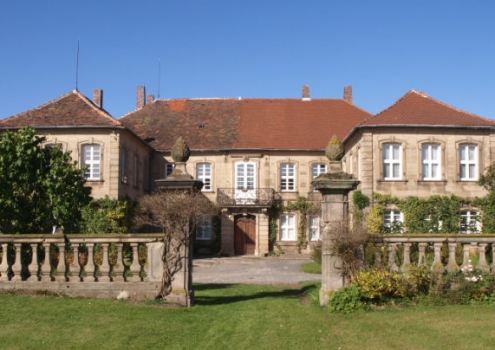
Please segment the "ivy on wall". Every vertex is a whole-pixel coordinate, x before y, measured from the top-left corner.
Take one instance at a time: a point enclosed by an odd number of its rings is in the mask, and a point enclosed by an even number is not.
[[[375,193],[372,198],[373,206],[367,218],[368,232],[371,234],[381,234],[386,233],[384,228],[383,221],[385,210],[391,208],[396,208],[404,214],[404,225],[408,233],[457,233],[460,229],[462,209],[473,208],[479,209],[481,213],[480,219],[483,233],[495,233],[495,194],[490,194],[483,198],[467,199],[453,195],[449,196],[432,196],[428,198],[423,198],[414,196],[410,196],[404,199],[400,199],[392,196]]]
[[[287,206],[282,209],[285,211],[295,211],[299,212],[299,220],[297,240],[297,244],[298,252],[301,252],[301,248],[305,248],[308,242],[306,232],[308,218],[306,217],[309,215],[317,215],[320,211],[318,207],[313,203],[307,200],[302,196],[298,196],[296,202],[289,202]]]

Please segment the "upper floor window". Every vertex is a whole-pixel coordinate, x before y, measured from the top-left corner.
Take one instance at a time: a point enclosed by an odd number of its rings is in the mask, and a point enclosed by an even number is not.
[[[211,240],[211,230],[212,232],[211,218],[207,216],[200,216],[197,221],[196,226],[196,239],[199,240]]]
[[[316,241],[320,239],[320,220],[319,216],[310,216],[309,219],[310,240],[311,241]]]
[[[385,232],[390,233],[402,233],[403,231],[403,224],[404,220],[402,212],[398,210],[385,210],[384,212],[383,223],[383,227]]]
[[[252,190],[256,188],[256,176],[255,178],[256,170],[256,164],[252,162],[238,162],[235,166],[235,175],[236,189],[241,190]]]
[[[400,180],[402,177],[402,148],[400,144],[383,144],[383,174],[384,180]]]
[[[295,191],[295,164],[291,163],[282,163],[280,166],[280,190],[283,191]]]
[[[121,154],[121,180],[123,183],[127,183],[128,179],[127,178],[127,152],[125,148],[123,148]]]
[[[284,214],[280,216],[280,240],[283,241],[294,241],[296,238],[295,229],[296,231],[295,224],[295,215],[291,214]]]
[[[175,163],[166,163],[165,166],[165,174],[164,178],[166,179],[174,171],[175,167]]]
[[[460,180],[467,181],[478,181],[478,146],[471,144],[463,144],[459,146],[460,175]]]
[[[460,227],[461,233],[478,233],[481,231],[480,218],[480,213],[479,211],[471,210],[461,211],[461,222]]]
[[[202,181],[203,185],[202,190],[205,191],[211,191],[212,189],[211,178],[212,180],[211,171],[211,164],[209,163],[198,163],[196,166],[196,179]]]
[[[134,187],[138,187],[139,179],[139,162],[138,157],[135,153],[133,156],[133,185]]]
[[[441,180],[440,149],[440,145],[432,144],[424,144],[422,147],[422,176],[423,180]]]
[[[327,172],[327,165],[322,163],[317,163],[312,165],[312,179],[314,179],[320,175],[321,174],[323,174]]]
[[[88,144],[82,146],[82,166],[85,167],[84,178],[90,180],[99,180],[100,178],[101,155],[100,146],[96,144]]]

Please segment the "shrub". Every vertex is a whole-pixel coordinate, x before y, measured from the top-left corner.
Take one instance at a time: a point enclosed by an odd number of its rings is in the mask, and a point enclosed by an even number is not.
[[[385,303],[391,299],[396,298],[405,298],[408,294],[408,290],[406,278],[398,274],[389,272],[385,270],[373,269],[374,270],[365,271],[360,273],[355,276],[355,282],[361,289],[362,296],[371,302],[380,304]]]
[[[330,311],[338,313],[347,313],[359,310],[365,310],[369,308],[369,306],[367,302],[363,300],[363,297],[361,293],[361,287],[356,284],[352,284],[348,286],[331,293],[328,305]]]

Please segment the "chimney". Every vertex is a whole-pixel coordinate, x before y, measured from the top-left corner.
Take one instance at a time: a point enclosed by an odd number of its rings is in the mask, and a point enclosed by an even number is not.
[[[352,104],[353,102],[352,90],[352,86],[344,86],[344,100]]]
[[[139,109],[145,106],[146,102],[145,96],[145,86],[138,86],[137,89],[137,96],[136,109]]]
[[[310,101],[310,89],[309,85],[303,85],[302,88],[302,100],[305,101]]]
[[[103,108],[103,90],[101,89],[95,89],[93,92],[93,100],[95,105],[100,108]]]
[[[147,95],[146,102],[146,104],[152,103],[153,102],[155,98],[154,99],[154,95]]]

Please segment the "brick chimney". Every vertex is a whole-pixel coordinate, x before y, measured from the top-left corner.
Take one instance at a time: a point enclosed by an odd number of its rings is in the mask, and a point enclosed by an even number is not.
[[[302,88],[302,100],[305,101],[310,101],[310,89],[309,85],[303,85]]]
[[[101,89],[95,89],[93,92],[93,100],[95,105],[100,108],[103,108],[103,90]]]
[[[136,109],[139,109],[145,106],[146,102],[145,86],[138,86],[137,89],[137,96]]]
[[[352,86],[344,86],[344,100],[352,104],[353,102],[352,90]]]
[[[147,104],[151,103],[153,102],[155,98],[154,95],[150,95],[152,94],[148,95],[147,94],[146,103]]]

